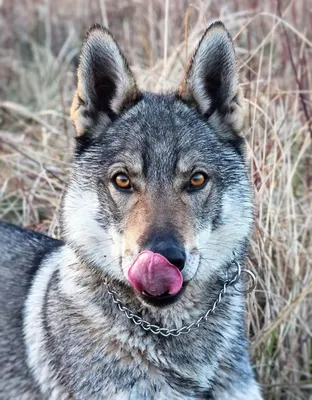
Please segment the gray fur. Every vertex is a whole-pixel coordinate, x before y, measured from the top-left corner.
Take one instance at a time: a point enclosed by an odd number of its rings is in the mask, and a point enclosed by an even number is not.
[[[244,147],[237,125],[233,125],[227,115],[237,84],[234,53],[228,34],[219,22],[208,29],[193,58],[179,93],[163,94],[139,93],[126,61],[108,31],[96,26],[89,32],[83,47],[78,78],[78,89],[74,101],[72,114],[79,136],[74,159],[72,176],[63,202],[62,223],[65,243],[6,224],[0,224],[0,262],[1,268],[0,295],[0,370],[0,399],[168,399],[261,400],[261,395],[250,364],[244,328],[244,296],[231,288],[216,311],[201,328],[182,336],[165,338],[146,332],[127,319],[112,302],[103,281],[108,280],[127,306],[152,323],[173,328],[194,322],[211,306],[221,288],[235,250],[237,260],[244,264],[252,222],[251,190],[244,155]],[[149,247],[153,238],[163,239],[172,234],[187,255],[182,274],[187,286],[175,303],[162,307],[151,305],[134,291],[127,279],[127,271],[139,252]],[[214,111],[209,116],[195,93],[199,81],[202,94],[210,99],[209,77],[198,72],[198,65],[209,59],[211,53],[215,56],[214,65],[222,70],[225,86]],[[134,187],[129,193],[118,190],[111,181],[119,171],[127,172]],[[205,186],[191,193],[187,185],[195,170],[203,172],[209,177]],[[92,79],[102,63],[104,68],[98,76],[101,82],[110,81],[107,95]],[[232,122],[242,110],[230,106]],[[218,47],[229,49],[218,58]]]

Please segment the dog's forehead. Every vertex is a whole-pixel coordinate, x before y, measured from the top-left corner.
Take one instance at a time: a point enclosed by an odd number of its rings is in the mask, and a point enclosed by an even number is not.
[[[202,148],[206,146],[210,147],[217,142],[216,138],[208,124],[203,121],[195,111],[191,109],[180,100],[173,95],[159,95],[148,93],[144,97],[137,105],[124,114],[113,128],[114,132],[110,135],[114,146],[118,145],[132,150],[139,149],[140,151],[145,150],[151,153],[163,153],[183,150],[185,153],[189,149],[201,151]]]
[[[110,160],[111,163],[120,162],[124,163],[137,173],[140,170],[147,174],[152,171],[154,176],[158,170],[167,175],[175,172],[188,173],[196,164],[200,163],[213,165],[220,161],[224,152],[224,148],[208,123],[199,118],[197,113],[172,95],[162,95],[148,94],[135,106],[121,116],[103,136],[102,149],[102,159]],[[107,165],[107,161],[103,162]]]

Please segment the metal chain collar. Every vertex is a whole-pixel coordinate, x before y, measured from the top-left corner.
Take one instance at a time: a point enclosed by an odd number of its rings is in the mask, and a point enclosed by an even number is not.
[[[197,328],[207,321],[209,315],[213,314],[216,309],[222,300],[228,289],[228,287],[232,286],[240,293],[249,293],[256,287],[256,279],[254,274],[250,270],[244,269],[242,270],[240,263],[234,259],[232,262],[236,267],[236,272],[230,280],[226,279],[218,295],[211,308],[208,309],[205,314],[201,316],[198,320],[188,325],[183,326],[179,328],[170,329],[154,325],[145,320],[124,305],[115,291],[109,288],[107,281],[104,281],[108,292],[113,301],[118,307],[120,311],[125,313],[126,317],[131,320],[134,324],[139,326],[146,331],[149,331],[156,335],[160,335],[165,337],[172,336],[176,337],[182,334],[187,334],[192,330]],[[241,291],[235,288],[235,285],[241,277],[242,273],[248,274],[252,282],[250,287],[246,291]]]

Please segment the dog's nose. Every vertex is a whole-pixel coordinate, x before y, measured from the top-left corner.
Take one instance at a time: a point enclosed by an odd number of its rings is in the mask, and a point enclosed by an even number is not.
[[[174,265],[181,271],[184,267],[186,260],[186,255],[184,250],[180,242],[176,236],[171,233],[167,233],[160,231],[154,231],[149,234],[144,241],[141,242],[141,247],[140,251],[148,250],[162,255],[164,257],[172,264]]]
[[[174,247],[166,247],[162,248],[154,249],[153,251],[162,255],[172,264],[176,266],[180,271],[183,269],[185,263],[185,259],[186,257],[185,252],[181,249]]]
[[[167,259],[170,263],[174,265],[181,271],[185,264],[186,259],[186,255],[178,240],[174,236],[170,235],[159,235],[155,234],[157,235],[153,235],[151,239],[145,242],[140,251],[148,250],[160,254]]]

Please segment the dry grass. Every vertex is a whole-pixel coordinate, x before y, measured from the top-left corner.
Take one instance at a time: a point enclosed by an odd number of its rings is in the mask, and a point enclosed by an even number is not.
[[[1,0],[0,8],[0,218],[58,237],[60,199],[65,188],[69,167],[71,138],[74,134],[68,115],[75,84],[75,65],[77,61],[77,50],[86,27],[95,22],[107,23],[129,58],[140,83],[144,89],[156,90],[177,85],[185,67],[186,56],[190,53],[207,24],[216,19],[222,19],[235,38],[243,88],[247,98],[248,112],[246,133],[252,180],[255,188],[256,224],[250,257],[250,266],[258,275],[258,289],[248,297],[249,312],[248,327],[255,369],[264,389],[265,399],[312,399],[312,307],[311,303],[312,269],[312,160],[312,106],[311,102],[312,82],[312,4],[308,1],[238,0],[194,1],[191,6],[186,0],[118,0],[101,0],[90,2],[86,0],[26,0],[22,1]]]

